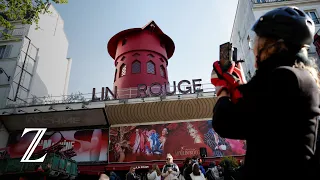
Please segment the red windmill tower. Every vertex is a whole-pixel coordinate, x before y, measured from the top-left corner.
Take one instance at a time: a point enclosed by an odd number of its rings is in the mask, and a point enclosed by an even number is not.
[[[115,61],[114,90],[117,94],[117,99],[136,98],[137,96],[137,88],[139,84],[143,84],[149,87],[154,83],[160,83],[161,85],[168,84],[168,75],[167,71],[168,61],[172,56],[175,48],[174,43],[170,37],[163,33],[154,21],[148,22],[148,24],[141,28],[128,29],[120,32],[113,36],[108,43],[107,47],[109,54]]]

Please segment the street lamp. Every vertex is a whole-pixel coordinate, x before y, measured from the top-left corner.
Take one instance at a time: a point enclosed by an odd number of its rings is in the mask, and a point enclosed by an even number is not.
[[[11,77],[9,76],[8,75],[3,68],[0,67],[0,74],[3,74],[4,73],[8,79],[9,82]]]

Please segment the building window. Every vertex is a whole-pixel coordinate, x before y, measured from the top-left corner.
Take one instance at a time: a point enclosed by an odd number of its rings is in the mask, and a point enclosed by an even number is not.
[[[0,46],[0,59],[7,58],[9,58],[11,54],[11,50],[13,46],[14,45],[2,45],[4,46]]]
[[[161,77],[166,78],[166,76],[165,69],[163,65],[161,65],[160,68],[160,73]]]
[[[114,78],[114,83],[116,81],[117,77],[117,70],[116,68]]]
[[[126,64],[122,64],[120,68],[120,72],[119,76],[122,77],[126,75]]]
[[[123,46],[127,43],[127,39],[126,38],[122,40],[122,46]]]
[[[121,61],[124,61],[126,57],[124,55],[121,59]]]
[[[314,21],[315,24],[320,24],[319,17],[316,11],[317,10],[309,10],[305,11],[306,13],[306,14],[310,15],[308,16],[312,18],[311,19]]]
[[[141,65],[140,61],[136,60],[132,63],[132,72],[133,74],[137,74],[141,72]]]
[[[155,74],[155,64],[151,61],[150,60],[147,64],[147,73],[151,74]]]

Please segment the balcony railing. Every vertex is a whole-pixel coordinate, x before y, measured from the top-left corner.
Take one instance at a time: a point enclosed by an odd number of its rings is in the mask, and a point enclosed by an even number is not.
[[[253,3],[256,4],[269,3],[280,2],[287,1],[291,1],[289,0],[252,0]]]

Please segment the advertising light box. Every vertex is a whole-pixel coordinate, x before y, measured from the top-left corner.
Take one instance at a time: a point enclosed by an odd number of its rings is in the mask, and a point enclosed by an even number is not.
[[[60,131],[56,131],[46,132],[37,147],[35,153],[40,150],[45,149],[51,146],[56,143],[64,145],[64,148],[60,151],[64,151],[72,149],[76,155],[72,159],[78,162],[99,161],[107,161],[108,141],[108,129],[94,129],[92,130],[82,130]],[[36,132],[30,132],[21,137],[21,133],[11,134],[9,140],[8,144],[7,151],[11,158],[17,158],[23,156],[34,137]]]
[[[187,157],[200,156],[200,148],[207,148],[207,157],[219,157],[233,155],[244,155],[246,146],[245,141],[239,140],[234,140],[221,138],[212,128],[211,121],[196,121],[192,122],[184,122],[163,124],[149,125],[133,126],[111,127],[110,130],[109,162],[129,162],[138,161],[161,160],[165,160],[166,154],[171,153],[175,159],[184,159]]]

